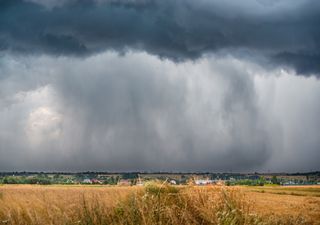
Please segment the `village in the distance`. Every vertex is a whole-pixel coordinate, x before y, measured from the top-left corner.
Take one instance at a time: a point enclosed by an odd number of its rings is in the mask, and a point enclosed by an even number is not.
[[[268,185],[282,185],[286,186],[291,185],[320,185],[320,171],[304,173],[220,173],[180,173],[158,172],[153,173],[147,172],[129,172],[121,173],[99,172],[91,172],[86,172],[73,173],[57,172],[0,172],[0,184],[31,184],[48,185],[52,184],[85,185],[107,185],[130,186],[136,185],[141,186],[151,181],[165,182],[174,185],[225,185],[229,186],[236,185],[261,186]]]

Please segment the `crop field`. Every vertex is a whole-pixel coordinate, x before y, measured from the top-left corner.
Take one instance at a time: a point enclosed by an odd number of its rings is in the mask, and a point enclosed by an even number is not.
[[[53,224],[57,225],[66,224],[95,224],[99,225],[106,224],[143,224],[147,225],[156,224],[204,224],[240,224],[320,224],[320,186],[285,187],[281,186],[271,187],[244,187],[208,186],[199,187],[195,186],[174,186],[151,183],[143,187],[133,186],[126,187],[95,185],[97,186],[75,185],[71,186],[63,185],[51,185],[46,186],[38,185],[0,185],[0,224],[33,224]]]

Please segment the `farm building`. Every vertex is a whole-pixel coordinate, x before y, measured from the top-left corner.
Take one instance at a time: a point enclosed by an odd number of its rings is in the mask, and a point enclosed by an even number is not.
[[[92,184],[102,184],[102,181],[95,179],[91,179]]]
[[[170,180],[170,184],[172,185],[176,185],[178,183],[174,180]]]
[[[81,182],[84,184],[92,184],[92,181],[89,179],[85,179]]]
[[[201,185],[206,185],[215,184],[215,181],[213,180],[195,180],[195,184],[200,186]]]
[[[131,181],[128,179],[121,179],[118,181],[118,185],[123,186],[130,186],[131,185]]]

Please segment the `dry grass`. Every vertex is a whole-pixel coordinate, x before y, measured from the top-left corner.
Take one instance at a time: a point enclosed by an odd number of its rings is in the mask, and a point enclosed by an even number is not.
[[[177,188],[161,184],[150,184],[145,187],[113,187],[99,186],[95,187],[83,186],[44,186],[8,185],[0,186],[0,224],[28,224],[32,225],[53,224],[59,225],[78,224],[95,224],[99,225],[106,224],[124,224],[133,225],[142,224],[146,225],[157,224],[167,225],[216,224],[234,225],[257,224],[320,224],[320,201],[318,197],[306,196],[278,195],[266,192],[260,193],[248,188],[232,187],[183,187]]]

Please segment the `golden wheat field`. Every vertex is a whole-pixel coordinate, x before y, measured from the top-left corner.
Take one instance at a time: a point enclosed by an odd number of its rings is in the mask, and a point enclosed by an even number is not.
[[[57,225],[68,224],[129,224],[136,225],[142,224],[146,225],[157,224],[185,224],[222,224],[226,225],[235,224],[320,224],[320,188],[316,186],[310,187],[235,187],[216,186],[196,187],[189,186],[177,187],[162,184],[149,184],[144,187],[88,186],[51,186],[29,185],[6,185],[0,186],[0,224],[26,224],[48,225],[53,224]]]

